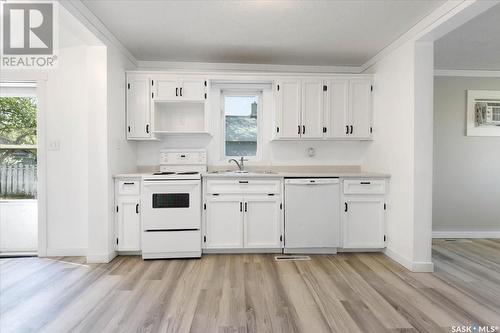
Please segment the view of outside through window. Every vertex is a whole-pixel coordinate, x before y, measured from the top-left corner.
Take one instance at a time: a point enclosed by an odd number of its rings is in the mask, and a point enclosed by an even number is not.
[[[36,97],[0,97],[0,199],[8,199],[21,198],[32,199],[36,197],[36,193],[37,141],[36,125],[37,117]]]
[[[3,97],[0,97],[0,254],[16,254],[33,253],[37,251],[38,233],[37,198],[37,100],[34,96],[25,93],[17,97],[11,94],[4,96],[5,90],[1,90]]]
[[[257,113],[259,100],[258,95],[224,95],[225,127],[225,156],[256,156],[257,148],[257,134],[258,130]]]

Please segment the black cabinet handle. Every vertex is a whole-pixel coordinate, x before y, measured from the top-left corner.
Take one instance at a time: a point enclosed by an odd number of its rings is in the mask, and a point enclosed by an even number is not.
[[[247,184],[250,182],[248,181],[241,181],[240,179],[239,183],[242,184]]]
[[[346,201],[345,203],[345,212],[349,211],[348,210],[348,205]]]
[[[183,90],[182,86],[179,90],[180,90],[180,95],[182,98],[182,88]]]
[[[243,205],[241,201],[240,203],[240,212],[242,212],[242,205]]]
[[[125,182],[124,185],[133,185],[136,183],[132,182]]]
[[[178,88],[176,88],[176,98],[178,95]]]
[[[351,125],[350,128],[350,134],[353,134],[353,125]]]
[[[146,127],[146,133],[149,134],[149,124],[147,124]]]
[[[298,133],[300,136],[301,132],[301,128],[299,124],[298,126]]]
[[[346,134],[349,134],[349,127],[350,126],[346,125]]]
[[[372,183],[370,182],[360,182],[361,185],[369,185]]]
[[[139,204],[136,204],[136,213],[139,214]]]
[[[245,202],[245,212],[247,212],[247,202]]]
[[[131,127],[129,125],[128,127],[128,131],[130,134],[131,130]]]
[[[302,134],[305,134],[305,125],[303,125],[303,129]]]

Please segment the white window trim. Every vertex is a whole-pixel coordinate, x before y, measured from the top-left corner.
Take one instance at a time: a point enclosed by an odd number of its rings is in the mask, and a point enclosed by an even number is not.
[[[221,160],[227,160],[232,158],[241,157],[241,156],[226,156],[226,148],[225,141],[226,137],[225,128],[225,102],[224,100],[225,96],[257,96],[258,100],[257,105],[257,148],[255,156],[242,156],[246,159],[250,162],[262,161],[262,129],[263,125],[262,120],[263,113],[262,110],[263,98],[263,94],[262,90],[236,89],[225,89],[221,91],[220,97],[221,101],[221,136]]]

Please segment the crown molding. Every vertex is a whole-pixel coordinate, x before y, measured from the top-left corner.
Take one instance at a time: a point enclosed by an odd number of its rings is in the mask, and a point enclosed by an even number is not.
[[[58,0],[59,4],[65,8],[99,39],[106,45],[114,47],[133,63],[136,67],[138,61],[132,54],[107,28],[80,0]]]
[[[291,65],[265,64],[231,63],[216,63],[194,62],[153,61],[137,61],[138,70],[169,70],[190,71],[194,70],[203,71],[222,71],[237,72],[241,71],[250,72],[281,72],[285,73],[289,72],[298,73],[335,73],[356,74],[361,73],[361,67],[357,66],[325,66]]]
[[[459,77],[481,77],[500,78],[500,71],[480,70],[455,70],[439,69],[435,69],[434,72],[434,76],[438,76]]]

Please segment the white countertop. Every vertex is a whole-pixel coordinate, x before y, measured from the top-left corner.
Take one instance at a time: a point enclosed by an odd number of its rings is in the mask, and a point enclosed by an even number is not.
[[[211,172],[202,174],[202,178],[296,178],[300,177],[305,178],[323,177],[354,178],[390,178],[390,174],[360,171],[358,172],[313,172],[301,171],[299,172],[276,172],[272,173],[260,172],[238,173],[232,172]],[[126,174],[120,174],[114,175],[114,178],[141,178],[144,176],[150,175],[152,173],[130,173]]]

